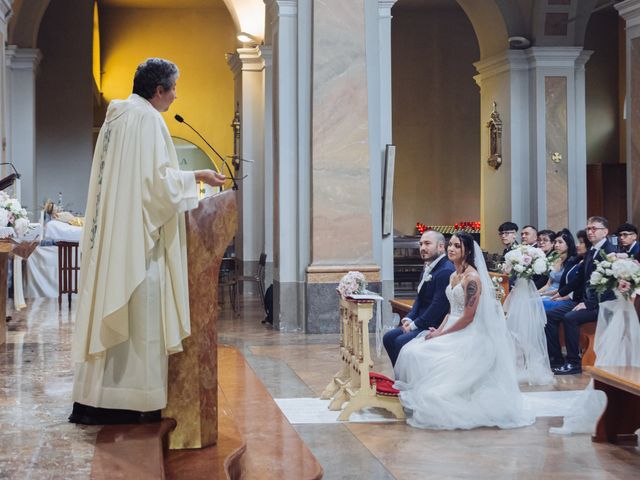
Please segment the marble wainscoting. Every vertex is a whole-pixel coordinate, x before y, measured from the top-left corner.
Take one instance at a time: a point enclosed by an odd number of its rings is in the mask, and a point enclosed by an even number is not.
[[[314,266],[308,267],[306,291],[306,317],[307,321],[304,332],[313,334],[326,333],[336,333],[340,332],[339,299],[337,288],[341,279],[349,270],[360,271],[364,274],[367,281],[367,289],[373,292],[380,293],[381,289],[380,268],[374,265],[354,265],[334,267]],[[375,331],[375,306],[374,308],[374,317],[369,323],[369,331]]]
[[[546,76],[545,81],[545,114],[546,156],[545,160],[546,168],[547,227],[557,231],[568,226],[568,161],[567,118],[567,78],[562,76]]]

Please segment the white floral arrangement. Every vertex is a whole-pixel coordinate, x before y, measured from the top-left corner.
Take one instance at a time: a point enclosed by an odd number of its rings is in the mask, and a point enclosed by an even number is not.
[[[350,271],[342,277],[337,288],[340,295],[344,298],[356,294],[364,294],[366,291],[367,283],[363,274],[358,271]]]
[[[502,271],[507,274],[513,273],[519,278],[531,279],[535,275],[542,275],[548,273],[552,268],[555,257],[549,258],[546,255],[541,249],[527,245],[518,245],[505,255],[505,261],[502,267]]]
[[[0,191],[0,228],[6,232],[8,228],[12,228],[17,236],[20,237],[25,235],[29,229],[29,221],[27,211],[23,208],[18,200],[14,198],[10,198],[5,192]],[[0,235],[4,237],[9,235]]]
[[[640,293],[640,263],[634,259],[630,258],[624,253],[610,253],[606,255],[601,254],[601,260],[595,260],[596,268],[591,275],[590,280],[590,284],[595,288],[596,292],[600,295],[610,290],[619,292],[624,298],[628,299],[635,294]]]

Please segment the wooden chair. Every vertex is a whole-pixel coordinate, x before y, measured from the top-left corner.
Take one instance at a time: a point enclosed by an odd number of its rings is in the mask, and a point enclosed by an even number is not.
[[[64,294],[68,294],[68,305],[71,309],[71,294],[77,293],[79,271],[80,269],[78,247],[78,242],[57,242],[58,252],[58,276],[59,288],[58,303],[60,309],[62,304],[62,298]]]
[[[220,294],[220,304],[224,305],[225,288],[228,292],[232,308],[235,314],[239,316],[239,304],[238,285],[237,274],[238,270],[236,257],[224,257],[221,262],[219,273],[218,286],[218,291]]]

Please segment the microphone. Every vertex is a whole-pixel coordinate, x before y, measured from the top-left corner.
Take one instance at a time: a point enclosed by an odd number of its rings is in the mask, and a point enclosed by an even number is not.
[[[21,174],[19,174],[14,165],[12,162],[0,162],[0,165],[7,165],[11,167],[15,175],[16,176],[14,177],[19,179],[21,176]]]
[[[187,122],[184,119],[181,115],[177,114],[173,117],[180,123],[184,123],[186,125],[200,137],[205,143],[220,159],[229,172],[229,175],[232,181],[232,190],[237,191],[239,187],[231,169],[226,161],[208,141],[192,126]]]
[[[12,173],[4,178],[0,179],[0,190],[4,190],[9,187],[13,185],[15,181],[21,179],[21,173],[20,175],[12,162],[0,162],[0,165],[6,165],[10,166],[14,173]]]

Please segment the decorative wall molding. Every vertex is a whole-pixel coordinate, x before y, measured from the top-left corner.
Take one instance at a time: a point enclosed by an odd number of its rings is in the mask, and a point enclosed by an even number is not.
[[[631,27],[640,26],[640,0],[627,0],[622,2],[621,2],[614,5],[619,14],[623,17],[626,22],[627,28]]]
[[[6,66],[14,70],[31,70],[36,71],[42,58],[42,55],[39,49],[19,48],[15,45],[11,45],[6,47],[5,53],[6,57]]]
[[[238,56],[241,63],[241,67],[242,71],[246,71],[259,72],[264,70],[264,60],[262,57],[261,46],[254,46],[256,47],[241,48],[237,49]]]

